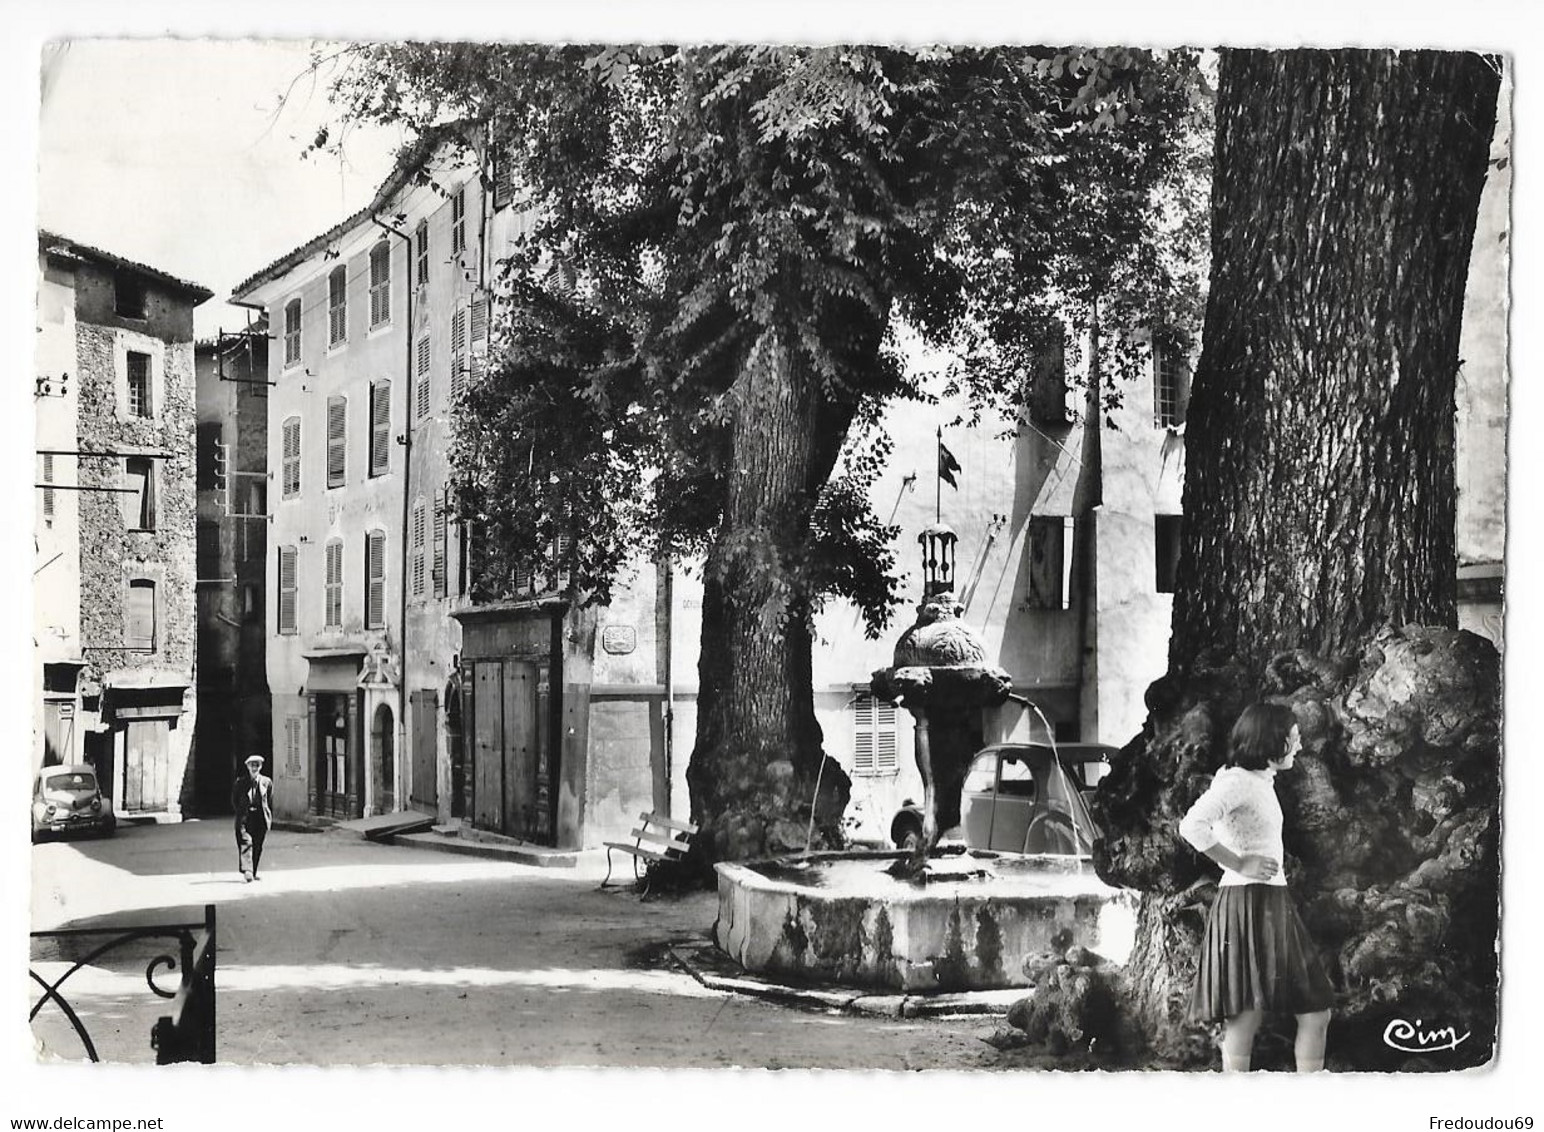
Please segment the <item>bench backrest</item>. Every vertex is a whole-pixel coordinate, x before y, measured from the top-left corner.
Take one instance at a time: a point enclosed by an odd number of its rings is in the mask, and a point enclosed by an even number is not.
[[[688,822],[681,822],[656,813],[641,812],[638,819],[639,825],[630,832],[639,848],[646,842],[656,850],[672,858],[684,856],[689,849],[691,839],[698,830],[697,826]]]

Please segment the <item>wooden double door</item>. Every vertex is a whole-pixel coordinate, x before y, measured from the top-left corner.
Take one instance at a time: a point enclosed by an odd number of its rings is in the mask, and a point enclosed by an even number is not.
[[[543,844],[554,844],[554,760],[551,749],[549,666],[545,663],[509,658],[469,662],[470,711],[473,742],[472,821],[476,827]]]

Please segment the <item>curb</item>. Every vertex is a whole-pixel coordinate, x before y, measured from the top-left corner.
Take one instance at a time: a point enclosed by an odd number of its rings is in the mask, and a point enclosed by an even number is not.
[[[1031,988],[924,995],[861,990],[841,990],[781,983],[748,973],[726,974],[712,969],[716,964],[732,962],[710,943],[670,945],[670,956],[702,986],[715,990],[746,995],[790,1005],[816,1007],[863,1015],[908,1018],[973,1015],[998,1017],[1006,1015],[1013,1004],[1031,993]],[[704,960],[711,952],[711,961]]]
[[[578,851],[513,846],[478,840],[467,840],[426,832],[394,835],[383,839],[381,843],[396,844],[459,855],[485,858],[544,868],[575,868],[578,863]]]

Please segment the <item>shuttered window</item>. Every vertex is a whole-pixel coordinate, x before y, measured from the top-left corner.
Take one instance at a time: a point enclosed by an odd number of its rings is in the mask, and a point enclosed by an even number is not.
[[[389,467],[390,435],[390,380],[372,382],[370,389],[370,476],[376,476],[386,473]]]
[[[417,342],[417,383],[416,414],[419,421],[429,416],[431,388],[430,379],[431,350],[429,337],[426,332]]]
[[[465,221],[466,207],[466,191],[464,187],[454,195],[452,202],[451,251],[453,255],[461,253],[466,247],[466,225]]]
[[[366,628],[375,629],[384,627],[386,596],[386,534],[380,530],[366,534],[366,557],[365,616]]]
[[[1028,391],[1028,408],[1031,419],[1045,425],[1062,426],[1069,423],[1066,365],[1065,328],[1060,322],[1054,322],[1048,332],[1048,343],[1037,352],[1030,379],[1030,387]]]
[[[1027,604],[1030,608],[1045,610],[1064,610],[1070,607],[1072,585],[1073,519],[1065,516],[1031,516],[1027,537],[1028,569]]]
[[[301,441],[300,420],[298,416],[287,418],[282,424],[282,456],[281,463],[282,497],[290,498],[299,494],[301,487]]]
[[[391,298],[390,277],[390,246],[384,238],[372,248],[370,255],[370,307],[371,313],[370,324],[372,328],[381,325],[390,319]]]
[[[297,586],[297,548],[293,546],[279,547],[278,570],[278,588],[277,631],[281,634],[293,634],[297,631],[296,614]]]
[[[470,332],[469,356],[463,368],[461,391],[465,390],[468,380],[474,386],[479,384],[485,371],[488,342],[490,300],[485,293],[475,297],[469,309]]]
[[[552,549],[554,570],[554,588],[560,591],[566,591],[571,583],[572,539],[568,536],[559,536]]]
[[[411,511],[410,528],[409,566],[411,575],[411,595],[416,598],[424,595],[425,589],[426,514],[424,501],[421,497],[414,504]]]
[[[465,305],[458,305],[451,318],[450,344],[451,348],[450,371],[450,396],[453,404],[458,403],[463,394],[466,384],[467,362],[467,325],[468,313]]]
[[[418,286],[422,287],[427,285],[429,281],[429,236],[427,219],[419,223],[416,232],[416,281]]]
[[[301,359],[301,300],[297,298],[286,304],[284,312],[284,363],[287,368],[299,363]]]
[[[340,629],[342,625],[343,579],[343,544],[341,539],[329,539],[325,546],[324,627],[331,629]]]
[[[437,495],[433,518],[432,582],[434,597],[444,597],[447,593],[448,521],[449,493],[446,491]]]
[[[873,776],[896,773],[898,766],[895,707],[866,692],[859,692],[854,703],[854,755],[853,770],[855,775]]]
[[[346,269],[340,266],[331,273],[328,281],[329,303],[329,346],[335,346],[345,341],[347,333],[347,276]]]
[[[346,478],[346,399],[335,395],[327,400],[327,484],[329,488],[343,486]]]
[[[126,649],[153,651],[156,646],[156,582],[146,579],[131,579],[128,585],[126,608],[124,645]]]

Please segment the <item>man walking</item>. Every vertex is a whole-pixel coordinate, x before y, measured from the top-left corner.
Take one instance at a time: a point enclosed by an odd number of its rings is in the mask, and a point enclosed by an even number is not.
[[[272,823],[272,780],[261,773],[265,757],[254,753],[245,760],[246,773],[233,784],[232,803],[235,819],[235,834],[238,850],[239,867],[245,883],[258,880],[258,868],[266,835]]]

